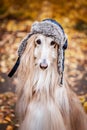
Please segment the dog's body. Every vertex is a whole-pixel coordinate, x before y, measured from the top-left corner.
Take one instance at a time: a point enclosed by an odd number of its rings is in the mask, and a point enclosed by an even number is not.
[[[52,38],[39,34],[35,34],[28,40],[26,48],[24,53],[21,58],[21,61],[18,72],[18,77],[19,81],[17,91],[18,98],[17,107],[17,111],[19,115],[20,123],[20,130],[87,130],[86,117],[85,113],[80,103],[75,94],[71,91],[66,82],[64,78],[64,80],[63,86],[59,85],[59,79],[57,67],[57,54],[58,46],[54,43]]]

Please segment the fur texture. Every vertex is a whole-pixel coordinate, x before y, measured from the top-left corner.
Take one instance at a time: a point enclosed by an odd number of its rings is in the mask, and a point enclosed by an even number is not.
[[[53,39],[40,34],[36,34],[32,36],[31,36],[29,40],[27,41],[27,45],[25,50],[21,58],[20,65],[18,69],[18,86],[16,91],[18,96],[17,108],[17,112],[19,116],[20,127],[19,130],[87,130],[87,118],[83,109],[76,95],[72,92],[64,79],[64,82],[63,86],[59,86],[59,79],[57,67],[57,54],[58,46],[56,43],[52,44]],[[44,69],[40,68],[40,64],[43,63],[43,62],[45,58],[45,63],[42,65],[47,64],[47,68],[43,70]],[[40,44],[38,44],[37,40],[40,40]]]

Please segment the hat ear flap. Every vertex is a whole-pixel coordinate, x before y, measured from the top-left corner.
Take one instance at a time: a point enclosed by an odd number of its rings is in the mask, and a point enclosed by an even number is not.
[[[29,33],[20,43],[20,45],[18,49],[18,56],[21,57],[25,49],[27,44],[27,40],[33,35],[33,33]]]
[[[65,50],[67,49],[68,45],[68,41],[67,38],[63,46],[63,54],[62,67],[63,72],[64,70],[64,66],[65,54]]]
[[[15,64],[11,70],[8,75],[10,77],[14,76],[13,75],[16,71],[17,70],[20,63],[20,60],[21,56],[23,53],[25,49],[27,44],[27,40],[31,37],[32,34],[33,36],[33,33],[29,33],[21,42],[18,50],[18,58]]]
[[[65,55],[65,51],[67,48],[68,44],[68,40],[66,40],[63,46],[63,54],[62,65],[62,69],[64,72],[64,65]]]
[[[64,67],[65,53],[65,48],[66,50],[68,45],[68,41],[67,38],[62,48],[61,44],[58,51],[58,67],[59,77],[59,81],[62,86],[63,83],[63,75]]]

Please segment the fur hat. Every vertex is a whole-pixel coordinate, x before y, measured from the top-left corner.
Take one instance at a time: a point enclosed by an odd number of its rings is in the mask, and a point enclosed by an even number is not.
[[[60,78],[60,82],[62,85],[63,81],[62,83],[63,79],[64,63],[64,51],[67,47],[67,38],[62,27],[61,26],[61,25],[54,20],[50,19],[46,19],[40,22],[34,22],[31,28],[31,30],[29,34],[21,41],[18,51],[18,56],[21,57],[26,47],[27,43],[27,41],[32,35],[37,34],[42,34],[49,37],[52,37],[57,44],[59,45],[58,54],[58,71]],[[9,77],[10,77],[12,76],[9,72]]]

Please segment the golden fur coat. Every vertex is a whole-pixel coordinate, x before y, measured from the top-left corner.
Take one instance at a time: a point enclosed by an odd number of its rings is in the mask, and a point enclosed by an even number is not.
[[[35,66],[35,60],[34,53],[36,45],[34,43],[37,36],[38,35],[33,35],[28,41],[28,43],[24,52],[21,58],[20,65],[18,71],[18,86],[16,90],[18,98],[17,105],[16,109],[18,114],[19,118],[20,127],[19,130],[87,130],[87,118],[85,113],[76,95],[69,87],[64,78],[64,83],[61,87],[58,83],[58,74],[56,65],[57,63],[57,57],[52,64],[48,69],[44,71],[42,70],[37,66]],[[51,59],[51,54],[49,57],[50,61]],[[55,52],[55,58],[57,56]],[[55,50],[58,49],[57,46]]]

